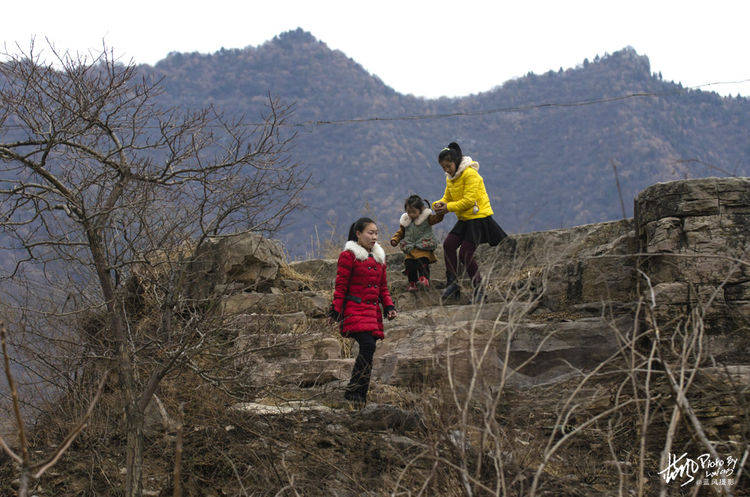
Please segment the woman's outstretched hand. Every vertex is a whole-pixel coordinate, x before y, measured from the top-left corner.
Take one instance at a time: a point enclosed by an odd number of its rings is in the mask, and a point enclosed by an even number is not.
[[[395,247],[399,244],[398,243],[395,239],[391,239],[390,242],[391,246]]]
[[[445,214],[448,212],[447,208],[447,204],[444,202],[437,202],[433,204],[433,209],[436,214]]]
[[[387,316],[388,319],[391,320],[397,317],[397,311],[392,309],[388,311]]]

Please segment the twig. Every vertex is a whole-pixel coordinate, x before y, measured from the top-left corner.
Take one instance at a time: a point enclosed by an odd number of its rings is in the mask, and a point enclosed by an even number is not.
[[[21,416],[17,390],[13,376],[10,368],[9,357],[7,350],[6,340],[7,330],[4,322],[0,320],[0,342],[2,346],[4,365],[7,381],[11,392],[13,407],[17,425],[19,439],[19,443],[21,447],[21,457],[23,466],[27,468],[30,464],[27,441],[25,433],[23,420]]]
[[[2,436],[0,436],[0,444],[7,454],[19,464],[23,464],[23,460],[18,455],[14,453],[6,443]]]
[[[247,491],[242,482],[241,478],[233,461],[228,456],[226,453],[220,450],[220,452],[227,460],[232,468],[234,474],[236,478],[245,497],[249,497]]]
[[[175,427],[176,429],[176,440],[175,455],[174,472],[173,497],[182,497],[181,476],[181,471],[183,447],[183,436],[184,414],[184,403],[180,403],[178,419]]]
[[[81,421],[62,442],[54,454],[44,462],[32,466],[31,469],[38,471],[33,475],[36,480],[41,477],[45,471],[54,465],[64,453],[72,443],[80,432],[84,429],[91,414],[100,397],[110,371],[106,371],[99,384],[95,396],[92,400],[86,413]]]

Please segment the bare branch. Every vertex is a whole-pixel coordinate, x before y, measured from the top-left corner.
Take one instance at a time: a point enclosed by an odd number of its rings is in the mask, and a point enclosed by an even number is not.
[[[24,466],[28,466],[30,462],[28,450],[28,445],[24,425],[19,406],[18,393],[14,379],[10,368],[9,357],[6,342],[7,330],[4,322],[0,320],[0,342],[2,349],[6,378],[11,392],[13,408],[16,421],[16,425],[18,432],[19,442],[21,449],[21,457]]]
[[[44,472],[56,464],[59,459],[71,445],[79,433],[85,428],[94,408],[100,397],[110,371],[106,371],[100,381],[95,395],[90,403],[86,413],[79,424],[75,427],[63,441],[53,455],[44,462],[34,465],[30,469],[37,472],[32,475],[36,479],[40,478]]]

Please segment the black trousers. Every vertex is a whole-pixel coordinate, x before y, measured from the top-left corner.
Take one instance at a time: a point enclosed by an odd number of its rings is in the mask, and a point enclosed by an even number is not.
[[[373,357],[376,347],[376,340],[369,332],[361,332],[350,335],[359,343],[359,352],[354,364],[350,381],[346,389],[345,395],[345,399],[365,402],[369,386],[372,368],[372,363]]]
[[[422,257],[417,259],[406,259],[404,260],[407,276],[409,282],[416,282],[420,276],[424,276],[429,279],[430,275],[429,263],[429,259],[425,257]]]

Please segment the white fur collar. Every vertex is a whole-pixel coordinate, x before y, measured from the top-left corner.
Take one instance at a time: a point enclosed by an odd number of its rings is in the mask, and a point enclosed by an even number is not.
[[[425,207],[418,218],[414,220],[414,224],[418,226],[422,224],[428,217],[435,213],[430,209]],[[409,217],[407,213],[403,213],[399,221],[401,226],[406,227],[410,225],[412,221],[410,217]]]
[[[355,241],[347,241],[343,249],[352,252],[357,260],[363,261],[367,259],[369,255],[368,251],[357,242]],[[373,256],[376,261],[381,264],[385,264],[385,253],[381,246],[376,242],[372,251]]]
[[[473,160],[468,156],[463,156],[461,163],[452,177],[447,172],[446,174],[447,178],[453,180],[457,179],[467,167],[471,167],[478,171],[479,167],[479,163]]]

